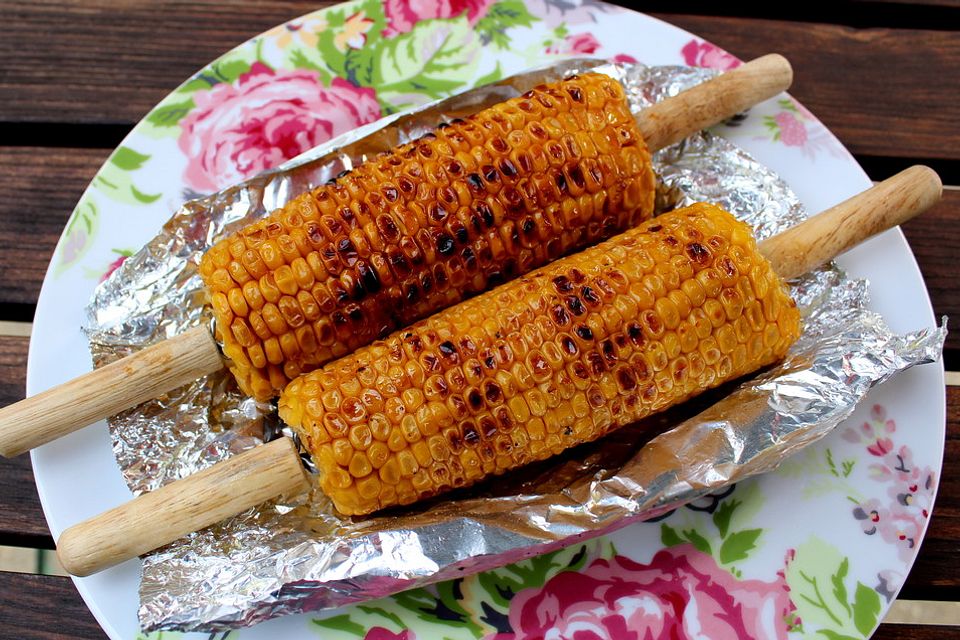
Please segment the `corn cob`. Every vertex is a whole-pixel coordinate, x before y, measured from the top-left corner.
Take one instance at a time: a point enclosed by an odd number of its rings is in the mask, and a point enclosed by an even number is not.
[[[782,358],[800,333],[799,314],[784,285],[758,251],[748,226],[713,205],[699,204],[660,217],[583,252],[565,258],[387,337],[291,382],[279,400],[280,417],[298,432],[321,471],[320,484],[342,514],[357,515],[435,495],[558,453]]]
[[[588,74],[536,89],[459,121],[377,157],[330,183],[300,196],[266,218],[214,245],[203,258],[199,269],[208,291],[216,322],[216,336],[243,391],[262,400],[275,396],[291,379],[494,284],[507,280],[651,217],[655,181],[648,152],[618,82],[599,74]]]

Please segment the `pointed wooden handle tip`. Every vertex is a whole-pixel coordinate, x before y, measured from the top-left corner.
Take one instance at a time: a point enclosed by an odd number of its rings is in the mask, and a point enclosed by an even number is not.
[[[832,259],[873,236],[903,223],[933,206],[942,197],[942,183],[938,174],[927,166],[915,165],[893,176],[788,230],[760,243],[760,252],[769,260],[778,274],[785,279],[797,277]]]
[[[146,494],[65,530],[57,541],[57,555],[63,567],[73,575],[81,577],[95,573],[158,548],[188,534],[216,523],[277,496],[294,494],[306,488],[307,480],[299,455],[291,439],[284,437],[232,457],[211,467]]]
[[[129,356],[16,403],[0,409],[0,455],[7,457],[18,455],[134,406],[222,368],[223,362],[218,348],[207,327],[196,327],[170,339],[148,347]]]

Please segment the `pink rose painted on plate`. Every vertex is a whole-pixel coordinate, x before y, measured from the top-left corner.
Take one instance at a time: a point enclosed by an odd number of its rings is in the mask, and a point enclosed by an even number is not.
[[[367,630],[363,640],[416,640],[416,635],[411,629],[405,629],[398,633],[389,630],[383,627],[375,626]]]
[[[184,176],[187,186],[200,192],[212,192],[275,166],[337,135],[379,118],[381,114],[374,90],[367,88],[359,88],[344,79],[335,78],[329,87],[324,86],[316,72],[309,70],[273,70],[258,61],[232,84],[224,83],[194,94],[195,107],[181,123],[179,146],[189,160]]]
[[[594,561],[589,567],[578,572],[564,572],[553,577],[541,588],[523,589],[511,600],[509,618],[514,634],[498,634],[497,639],[531,640],[549,638],[568,640],[598,640],[604,638],[631,640],[680,640],[689,638],[786,639],[793,608],[784,581],[739,580],[718,565],[713,558],[689,545],[679,545],[658,552],[649,564],[641,564],[622,556]]]
[[[781,111],[773,118],[779,127],[780,133],[780,139],[785,145],[802,147],[808,140],[806,128],[804,124],[798,120],[794,114],[787,111]]]
[[[602,45],[591,33],[581,33],[566,36],[559,44],[552,45],[546,48],[546,53],[555,55],[559,54],[564,55],[590,55],[596,52]]]
[[[687,65],[724,70],[736,68],[742,64],[739,59],[713,44],[695,39],[691,39],[680,51]]]
[[[494,4],[495,0],[385,0],[384,8],[388,26],[384,31],[383,36],[390,37],[411,31],[416,23],[423,20],[453,18],[458,17],[466,12],[471,27],[486,14],[490,6]]]

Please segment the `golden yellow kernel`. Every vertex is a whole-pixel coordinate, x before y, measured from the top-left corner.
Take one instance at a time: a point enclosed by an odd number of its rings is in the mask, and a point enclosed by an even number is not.
[[[349,464],[349,471],[352,476],[356,478],[361,478],[370,474],[373,470],[369,460],[364,452],[358,451],[353,454]]]
[[[379,495],[381,488],[379,477],[375,474],[359,479],[356,484],[357,491],[361,497],[370,500],[374,499]]]
[[[349,473],[338,467],[334,467],[330,468],[326,468],[323,477],[325,482],[335,489],[346,489],[353,484],[353,479]]]
[[[340,438],[331,443],[333,458],[337,465],[344,467],[349,465],[354,453],[354,450],[346,438]]]
[[[395,485],[399,483],[401,479],[401,468],[399,458],[392,458],[385,461],[379,469],[379,478],[385,483],[391,485]],[[412,475],[412,471],[411,474],[406,475]]]
[[[366,424],[359,424],[350,428],[349,433],[349,441],[354,448],[361,451],[365,451],[371,444],[373,440],[372,433],[368,425]]]
[[[413,454],[421,467],[426,466],[432,463],[432,456],[427,442],[421,440],[410,445],[409,449]]]

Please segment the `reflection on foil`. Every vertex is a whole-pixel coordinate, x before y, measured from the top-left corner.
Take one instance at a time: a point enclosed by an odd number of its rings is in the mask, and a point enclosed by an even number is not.
[[[266,504],[144,557],[139,616],[144,629],[215,630],[248,625],[280,615],[344,605],[502,565],[646,518],[777,465],[786,456],[823,436],[849,415],[867,390],[900,370],[939,358],[946,329],[936,329],[894,336],[877,315],[865,309],[867,285],[830,266],[794,282],[794,293],[805,317],[805,332],[784,363],[736,387],[732,384],[556,458],[430,502],[361,519],[340,518],[319,491]],[[97,365],[208,320],[197,268],[202,252],[217,239],[276,208],[299,193],[378,152],[422,135],[435,125],[521,93],[536,84],[593,67],[594,61],[568,61],[369,125],[315,149],[276,170],[212,196],[185,204],[156,237],[99,287],[88,310],[87,331]],[[242,397],[226,372],[219,372],[110,419],[114,451],[128,485],[139,494],[285,433],[273,406]],[[806,217],[797,198],[782,180],[724,139],[704,132],[655,155],[660,211],[702,199],[715,202],[746,220],[764,239]],[[597,69],[623,80],[635,109],[705,80],[714,72],[688,68],[603,65]]]

